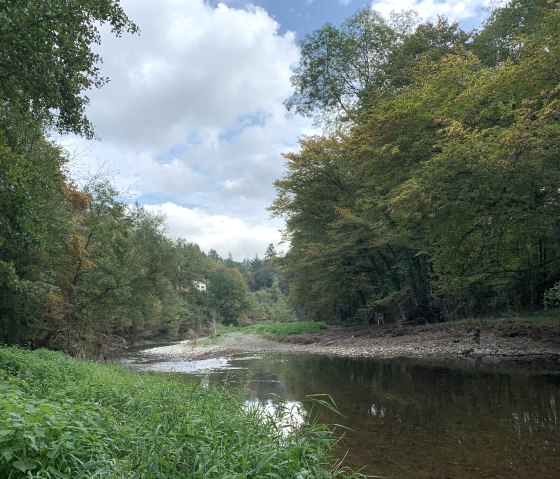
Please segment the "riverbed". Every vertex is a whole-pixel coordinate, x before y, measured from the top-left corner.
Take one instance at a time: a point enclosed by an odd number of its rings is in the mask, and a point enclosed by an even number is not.
[[[257,404],[272,414],[280,406],[289,411],[295,425],[312,420],[345,426],[336,430],[345,436],[337,447],[336,455],[344,460],[344,464],[368,474],[391,478],[528,478],[557,479],[560,475],[560,371],[487,364],[482,361],[389,359],[347,358],[315,354],[278,354],[271,351],[220,355],[204,359],[160,355],[156,349],[130,356],[126,361],[129,366],[140,370],[171,373],[186,381],[198,381],[205,385],[220,385],[239,389],[245,395],[247,408]],[[314,407],[307,397],[316,394],[329,394],[340,410],[340,416],[327,409]]]

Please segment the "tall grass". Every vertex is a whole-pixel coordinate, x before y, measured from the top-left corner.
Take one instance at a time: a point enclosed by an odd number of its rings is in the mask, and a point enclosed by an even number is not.
[[[223,327],[220,331],[224,333],[237,332],[261,334],[267,336],[283,336],[295,334],[311,333],[319,331],[327,327],[325,323],[321,322],[301,321],[296,322],[276,323],[263,323],[242,327]]]
[[[326,428],[317,425],[305,427],[287,436],[276,422],[256,411],[244,411],[241,399],[225,391],[205,388],[196,384],[184,384],[170,378],[130,372],[119,367],[76,361],[61,354],[44,350],[30,352],[0,346],[0,477],[4,479],[35,478],[71,479],[92,478],[273,478],[328,478],[345,476],[345,470],[333,471],[329,463],[328,452],[332,445],[332,436]]]

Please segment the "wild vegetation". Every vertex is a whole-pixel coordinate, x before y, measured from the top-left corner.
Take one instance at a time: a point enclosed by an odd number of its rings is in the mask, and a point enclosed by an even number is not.
[[[138,27],[128,18],[117,0],[8,0],[0,18],[0,343],[59,349],[78,357],[105,358],[112,347],[152,336],[196,336],[206,330],[250,324],[253,332],[270,335],[310,332],[309,323],[294,322],[299,318],[339,321],[441,320],[506,310],[557,307],[560,303],[560,188],[560,3],[546,0],[514,0],[495,10],[481,30],[470,34],[444,19],[421,24],[409,13],[386,20],[369,10],[359,12],[338,28],[327,25],[302,41],[302,60],[293,77],[295,92],[286,105],[321,121],[325,134],[301,140],[301,151],[287,154],[287,174],[277,182],[278,197],[270,210],[286,220],[290,251],[279,259],[271,245],[264,256],[239,263],[212,250],[206,254],[195,244],[166,237],[162,218],[123,200],[109,182],[94,180],[79,188],[65,176],[66,154],[51,138],[52,131],[93,137],[93,127],[85,115],[87,89],[104,85],[94,45],[100,41],[99,26],[108,23],[116,35],[138,33]],[[160,377],[134,374],[115,367],[75,361],[57,352],[0,347],[0,476],[8,478],[173,477],[337,477],[326,456],[333,438],[325,428],[311,425],[289,434],[261,411],[245,411],[236,395]],[[264,321],[291,321],[280,327]]]
[[[89,101],[84,93],[89,88],[101,86],[108,80],[100,76],[98,65],[101,60],[91,47],[100,41],[99,24],[108,23],[116,35],[137,33],[138,29],[115,0],[74,0],[64,3],[29,0],[25,2],[11,2],[3,11],[0,33],[0,342],[61,349],[77,356],[104,358],[111,349],[147,336],[197,335],[220,324],[236,324],[267,320],[295,319],[285,297],[286,287],[279,269],[274,263],[276,254],[272,244],[263,259],[256,257],[243,263],[222,259],[213,249],[206,256],[198,246],[183,240],[171,240],[164,234],[164,219],[124,200],[109,182],[95,177],[80,189],[65,176],[66,153],[49,138],[53,131],[75,133],[89,138],[95,134],[84,110]],[[194,282],[204,283],[207,292],[198,292]]]
[[[290,288],[291,301],[301,315],[324,320],[397,321],[440,320],[512,310],[536,309],[557,304],[560,278],[560,188],[560,75],[560,3],[544,0],[512,0],[494,11],[479,31],[468,33],[444,19],[417,25],[413,15],[403,14],[388,21],[370,10],[360,11],[339,28],[327,24],[302,42],[302,58],[292,80],[296,91],[286,104],[326,125],[325,134],[301,140],[301,151],[287,154],[287,174],[276,182],[278,196],[270,210],[287,221],[286,236],[292,246],[282,262]]]
[[[42,350],[31,352],[12,348],[0,347],[0,476],[6,479],[30,477],[59,479],[64,477],[81,478],[141,477],[146,478],[250,478],[265,477],[278,478],[297,477],[330,478],[348,476],[345,472],[332,470],[327,455],[332,445],[333,436],[326,428],[312,424],[289,433],[279,420],[255,408],[244,409],[241,397],[229,392],[205,388],[198,383],[185,384],[171,378],[134,373],[118,367],[77,361],[59,353]]]
[[[545,0],[514,0],[495,10],[480,30],[470,34],[444,19],[420,24],[412,13],[402,13],[388,21],[370,10],[359,11],[338,28],[326,25],[302,41],[302,60],[293,77],[295,92],[286,105],[324,124],[324,135],[302,139],[301,151],[287,154],[287,174],[277,182],[278,196],[270,210],[285,219],[291,248],[284,258],[278,258],[271,244],[264,256],[239,263],[212,250],[205,255],[196,244],[167,238],[162,218],[123,200],[108,182],[94,180],[79,188],[64,175],[68,155],[48,137],[53,130],[93,136],[91,125],[85,114],[85,89],[104,85],[92,45],[100,41],[99,23],[109,23],[117,35],[139,32],[115,0],[74,0],[66,2],[12,2],[0,25],[0,257],[0,342],[62,349],[78,356],[104,358],[111,348],[151,336],[194,336],[224,326],[309,319],[344,321],[439,320],[511,310],[554,307],[560,303],[558,226],[559,200],[559,4]],[[207,292],[197,291],[196,282],[207,286]]]
[[[270,323],[266,322],[240,327],[231,327],[225,326],[219,329],[225,334],[233,332],[253,333],[265,336],[286,336],[294,334],[313,333],[327,328],[327,325],[323,322],[313,321],[295,321],[291,322],[274,322]]]

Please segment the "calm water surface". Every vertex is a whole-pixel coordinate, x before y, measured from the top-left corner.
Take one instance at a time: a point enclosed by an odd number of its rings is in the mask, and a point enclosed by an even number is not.
[[[320,420],[329,424],[344,424],[354,431],[347,432],[339,450],[340,457],[346,455],[345,464],[355,468],[365,467],[363,472],[389,478],[523,478],[560,479],[560,374],[518,370],[508,372],[462,364],[461,366],[429,364],[407,361],[380,361],[312,356],[247,355],[196,362],[130,361],[133,366],[148,370],[172,372],[210,384],[227,384],[244,389],[249,403],[258,403],[270,409],[278,395],[300,409],[305,417],[311,407],[305,396],[324,392],[331,395],[344,417],[323,411]]]

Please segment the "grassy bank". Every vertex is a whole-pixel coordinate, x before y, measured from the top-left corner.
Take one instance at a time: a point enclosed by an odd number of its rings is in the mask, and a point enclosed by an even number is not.
[[[300,321],[295,322],[279,323],[264,323],[241,327],[222,326],[220,330],[221,333],[227,333],[238,332],[250,334],[259,334],[265,336],[285,336],[294,334],[313,333],[327,328],[326,324],[322,322]]]
[[[240,399],[224,391],[204,388],[196,384],[184,384],[165,377],[134,373],[115,366],[75,361],[61,354],[44,350],[29,352],[0,346],[0,477],[7,479],[24,478],[166,478],[329,478],[344,475],[330,471],[327,455],[332,437],[326,429],[314,426],[286,436],[272,419],[264,419],[258,411],[244,411]]]

